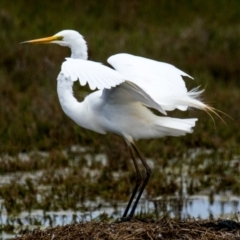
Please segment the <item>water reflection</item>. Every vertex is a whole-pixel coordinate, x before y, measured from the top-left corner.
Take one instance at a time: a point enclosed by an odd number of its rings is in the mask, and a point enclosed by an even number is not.
[[[240,217],[238,212],[240,207],[240,198],[232,196],[227,200],[225,196],[223,201],[223,196],[216,196],[212,204],[207,196],[198,195],[200,196],[193,196],[186,198],[173,198],[175,197],[162,198],[152,201],[144,199],[140,201],[135,214],[153,213],[160,218],[167,215],[174,218],[183,219],[191,217],[192,218],[198,218],[202,219],[215,218],[213,219],[223,218],[240,220]],[[2,211],[1,214],[1,225],[12,224],[16,226],[19,225],[23,225],[32,228],[41,226],[41,228],[52,226],[62,225],[80,222],[81,221],[90,221],[99,218],[100,215],[105,214],[109,217],[116,219],[121,217],[125,209],[126,203],[121,203],[116,206],[116,203],[112,203],[102,202],[101,207],[95,207],[96,203],[94,202],[88,202],[87,205],[89,210],[84,212],[67,210],[68,211],[49,211],[45,212],[42,210],[37,210],[29,212],[23,212],[14,219],[7,216],[6,212]]]
[[[216,219],[221,218],[231,218],[238,217],[238,210],[240,206],[240,198],[233,196],[226,198],[226,196],[219,196],[221,195],[214,196],[214,201],[210,200],[208,196],[201,195],[195,196],[186,197],[178,199],[174,198],[170,198],[162,200],[155,201],[154,204],[155,209],[160,215],[163,211],[171,217],[175,217],[179,219],[185,219],[190,217],[195,218],[205,219],[212,218]]]

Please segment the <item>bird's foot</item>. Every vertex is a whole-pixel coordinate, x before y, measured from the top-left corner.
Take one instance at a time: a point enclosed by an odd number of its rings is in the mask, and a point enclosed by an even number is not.
[[[128,222],[132,220],[133,218],[134,217],[127,216],[126,217],[122,217],[116,221],[117,223]]]

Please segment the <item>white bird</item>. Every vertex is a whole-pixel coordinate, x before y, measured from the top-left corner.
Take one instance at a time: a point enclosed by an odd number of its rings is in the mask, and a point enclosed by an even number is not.
[[[71,48],[71,58],[66,58],[62,65],[61,70],[57,78],[57,90],[60,103],[65,114],[81,127],[103,134],[111,132],[122,136],[128,145],[136,172],[136,183],[125,211],[123,215],[123,219],[128,219],[133,217],[137,205],[151,174],[151,170],[134,143],[134,140],[143,139],[164,137],[165,136],[181,136],[191,132],[197,120],[196,118],[184,119],[166,117],[167,111],[171,111],[177,109],[184,111],[191,107],[207,111],[214,112],[213,108],[200,101],[199,97],[204,90],[198,91],[198,87],[188,92],[182,77],[183,76],[191,78],[190,76],[172,65],[125,53],[116,54],[108,58],[108,62],[114,69],[108,67],[96,62],[88,60],[87,45],[82,35],[75,31],[71,30],[63,30],[53,36],[24,42],[23,43],[53,43]],[[90,94],[81,102],[77,101],[73,94],[73,83],[78,80],[83,87],[88,83],[91,90],[98,89],[98,90]],[[135,157],[135,153],[139,157],[146,171],[146,177],[142,177]],[[159,116],[153,113],[149,108],[155,109],[160,112]],[[129,210],[136,195],[136,199],[130,212]]]

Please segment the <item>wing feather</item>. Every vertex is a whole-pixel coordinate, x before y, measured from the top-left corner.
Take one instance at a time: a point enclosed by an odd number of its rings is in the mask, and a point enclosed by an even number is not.
[[[149,107],[154,108],[165,115],[166,115],[166,113],[160,105],[152,99],[150,95],[148,95],[145,91],[135,84],[129,81],[125,81],[125,82],[113,88],[109,89],[104,89],[102,94],[102,98],[108,103],[119,102],[117,103],[122,102],[123,104],[127,104],[133,102],[140,102],[144,105]]]
[[[64,75],[64,76],[69,78],[73,81],[79,80],[80,84],[83,86],[87,84],[88,83],[91,90],[93,90],[97,88],[100,89],[115,87],[117,85],[125,81],[125,80],[122,74],[110,68],[99,63],[87,60],[68,58],[66,58],[66,62],[65,60],[62,65],[60,74]]]
[[[160,62],[145,58],[123,53],[110,56],[107,61],[120,73],[128,80],[134,83],[140,87],[150,95],[154,101],[161,105],[164,110],[173,110],[177,108],[181,110],[187,110],[188,106],[183,104],[181,100],[184,99],[190,98],[184,81],[182,78],[182,76],[192,77],[172,65],[166,63]]]

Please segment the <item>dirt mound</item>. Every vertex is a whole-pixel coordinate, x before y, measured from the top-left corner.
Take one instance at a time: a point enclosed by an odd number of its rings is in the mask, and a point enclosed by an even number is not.
[[[107,239],[116,240],[155,239],[169,239],[173,240],[188,239],[214,240],[217,239],[240,240],[240,224],[234,221],[229,220],[207,221],[187,220],[183,221],[179,221],[171,219],[163,219],[159,221],[148,221],[132,220],[128,222],[115,222],[111,223],[105,222],[88,222],[56,227],[54,228],[49,228],[45,230],[41,230],[37,229],[22,236],[17,238],[19,240],[31,240],[35,239],[42,240],[54,239],[65,240],[74,240],[78,239],[83,240],[87,240],[91,239],[98,240],[102,239],[107,240]]]

